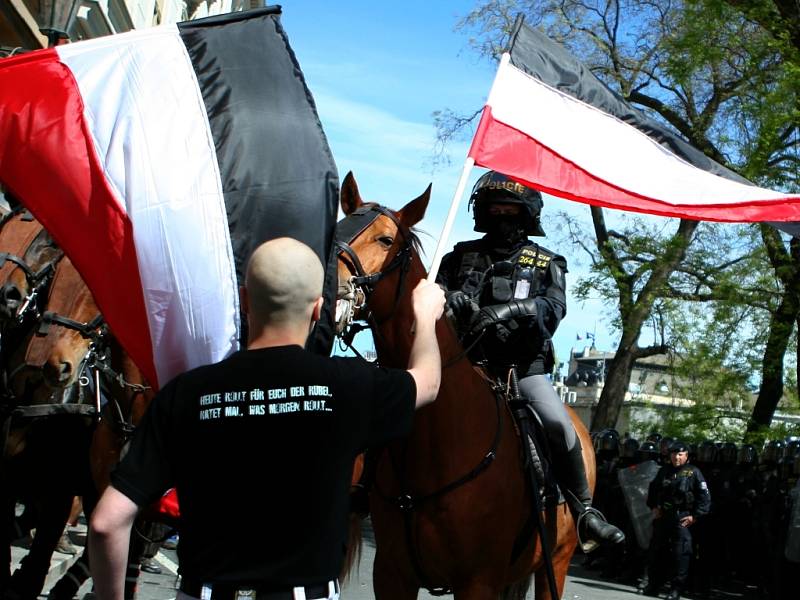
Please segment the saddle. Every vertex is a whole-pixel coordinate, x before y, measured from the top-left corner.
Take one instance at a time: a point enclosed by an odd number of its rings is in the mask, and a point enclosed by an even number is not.
[[[531,405],[520,396],[516,372],[513,368],[509,370],[508,380],[504,382],[498,376],[490,374],[482,365],[474,365],[474,369],[488,382],[499,401],[505,402],[511,413],[519,442],[524,471],[533,502],[533,509],[523,528],[518,535],[512,548],[511,563],[515,561],[524,550],[537,526],[538,514],[564,503],[565,499],[555,477],[552,467],[552,455],[543,424]]]

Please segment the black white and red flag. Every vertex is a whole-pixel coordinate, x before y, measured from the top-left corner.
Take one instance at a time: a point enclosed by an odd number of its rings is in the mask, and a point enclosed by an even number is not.
[[[153,384],[162,384],[185,369],[219,360],[239,347],[241,332],[238,287],[247,258],[254,247],[266,239],[288,235],[309,244],[327,264],[337,215],[338,176],[312,97],[279,20],[280,8],[273,7],[126,33],[25,54],[0,61],[0,182],[44,224],[79,269],[115,335]],[[336,289],[327,285],[329,301]],[[335,271],[327,280],[335,284]]]
[[[517,180],[552,195],[599,206],[687,219],[738,222],[769,221],[790,233],[800,234],[800,196],[758,187],[709,158],[661,124],[638,111],[598,80],[590,70],[550,38],[520,22],[512,35],[509,53],[503,57],[469,153],[475,164],[499,171]]]

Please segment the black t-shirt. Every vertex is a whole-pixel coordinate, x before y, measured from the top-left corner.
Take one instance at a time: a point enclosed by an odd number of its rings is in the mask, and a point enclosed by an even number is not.
[[[347,531],[348,495],[354,457],[366,448],[410,432],[417,388],[408,371],[377,368],[357,359],[314,355],[295,345],[238,352],[220,363],[199,368],[175,378],[158,393],[134,436],[129,451],[112,476],[112,485],[140,506],[151,504],[170,488],[176,486],[181,510],[179,557],[183,577],[199,582],[248,584],[279,589],[325,582],[338,576],[344,556]]]

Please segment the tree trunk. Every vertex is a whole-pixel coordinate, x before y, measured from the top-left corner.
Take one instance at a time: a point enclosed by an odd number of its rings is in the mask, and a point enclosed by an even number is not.
[[[663,254],[653,264],[650,274],[639,293],[634,296],[633,278],[628,274],[610,242],[602,208],[591,206],[591,213],[596,235],[597,247],[617,285],[620,301],[619,308],[622,325],[622,337],[610,364],[609,371],[589,430],[595,431],[615,427],[630,381],[633,365],[636,359],[667,351],[667,347],[663,343],[644,348],[637,346],[643,325],[650,315],[653,304],[661,292],[662,287],[685,256],[698,222],[684,219],[680,221]]]
[[[615,427],[620,413],[625,396],[629,386],[634,360],[634,353],[628,348],[624,348],[622,341],[616,351],[614,358],[610,361],[608,371],[597,407],[592,419],[590,430],[597,431]]]
[[[753,432],[770,425],[775,411],[783,395],[784,383],[784,371],[783,362],[798,314],[798,306],[791,289],[786,289],[784,293],[777,311],[771,317],[769,333],[762,363],[762,379],[757,399],[746,432]]]

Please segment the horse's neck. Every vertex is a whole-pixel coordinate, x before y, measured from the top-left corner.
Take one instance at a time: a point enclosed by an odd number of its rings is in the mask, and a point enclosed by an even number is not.
[[[376,350],[381,363],[385,366],[400,368],[407,368],[413,342],[413,313],[411,301],[411,295],[418,282],[427,275],[417,259],[409,271],[403,293],[391,318],[386,320],[379,328],[379,333],[375,338]],[[461,394],[468,382],[479,377],[468,360],[452,326],[447,321],[444,315],[436,324],[436,335],[443,367],[439,398],[446,396],[450,393]]]

